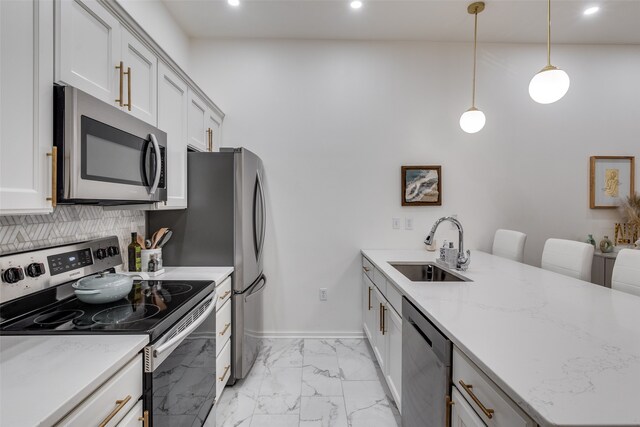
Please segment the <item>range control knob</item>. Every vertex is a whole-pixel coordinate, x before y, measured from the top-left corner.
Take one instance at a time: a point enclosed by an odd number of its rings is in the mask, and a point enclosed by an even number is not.
[[[12,284],[24,279],[24,273],[22,268],[18,267],[13,267],[5,270],[2,274],[2,280],[7,283]]]
[[[45,267],[43,263],[30,263],[26,268],[26,272],[29,277],[35,277],[33,278],[43,275],[45,272]]]
[[[96,251],[96,257],[100,260],[104,259],[107,256],[106,251],[105,249],[101,248]]]
[[[110,246],[107,250],[107,254],[111,257],[119,254],[119,250],[118,247],[114,246]]]

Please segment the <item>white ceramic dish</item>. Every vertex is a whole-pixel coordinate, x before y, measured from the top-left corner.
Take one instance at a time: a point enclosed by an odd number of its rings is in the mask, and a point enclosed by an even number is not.
[[[132,288],[133,284],[133,276],[128,276],[123,274],[111,273],[99,273],[101,274],[86,277],[77,281],[72,285],[75,290],[75,295],[83,302],[91,304],[101,304],[108,303],[119,300],[128,295]]]

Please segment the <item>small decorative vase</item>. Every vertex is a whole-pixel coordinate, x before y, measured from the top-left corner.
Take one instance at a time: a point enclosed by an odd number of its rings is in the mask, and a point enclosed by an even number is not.
[[[607,237],[609,236],[604,236],[599,245],[602,253],[609,253],[613,252],[614,247],[612,241]]]
[[[592,245],[592,246],[596,247],[596,243],[595,239],[594,239],[592,234],[588,234],[588,237],[585,242]]]

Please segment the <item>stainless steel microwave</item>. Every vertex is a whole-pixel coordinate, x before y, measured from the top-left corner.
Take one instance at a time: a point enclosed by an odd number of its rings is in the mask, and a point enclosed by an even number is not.
[[[57,203],[115,205],[149,203],[166,201],[167,170],[166,165],[166,133],[90,95],[70,86],[54,86],[54,144],[57,148]]]

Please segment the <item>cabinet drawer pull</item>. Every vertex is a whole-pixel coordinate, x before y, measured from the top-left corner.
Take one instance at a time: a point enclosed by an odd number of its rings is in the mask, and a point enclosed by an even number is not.
[[[445,401],[446,408],[445,409],[445,426],[448,427],[451,425],[451,415],[452,407],[455,403],[451,398],[450,396],[446,396]]]
[[[370,287],[368,287],[368,310],[370,310],[372,309],[371,300],[371,296],[372,288]]]
[[[224,328],[219,334],[221,336],[223,336],[229,328],[231,325],[231,323],[225,323],[225,327]]]
[[[386,306],[382,305],[381,304],[382,310],[382,335],[385,335],[386,325],[386,321],[385,317],[386,311]]]
[[[231,292],[230,290],[227,290],[223,295],[218,298],[221,300],[222,300],[226,298]]]
[[[472,399],[480,408],[487,418],[492,419],[494,413],[495,413],[494,409],[487,408],[482,404],[478,398],[473,392],[473,387],[470,383],[469,385],[465,384],[463,380],[459,380],[459,383]]]
[[[123,101],[123,86],[124,72],[123,61],[120,61],[119,64],[114,67],[119,70],[119,98],[114,101],[119,104],[120,108],[124,106]]]
[[[99,424],[99,427],[103,427],[107,425],[112,418],[121,410],[122,410],[125,405],[131,400],[131,396],[127,395],[124,399],[120,400],[116,400],[116,406],[112,412]]]
[[[146,410],[143,412],[143,416],[138,418],[139,421],[142,421],[143,427],[149,427],[149,412],[150,411]]]
[[[47,157],[51,157],[52,163],[52,168],[51,193],[51,197],[48,197],[45,199],[52,202],[52,207],[55,208],[57,204],[57,151],[58,147],[52,147],[52,153],[47,153]]]
[[[225,378],[229,370],[231,365],[227,365],[224,369],[223,375],[217,379],[222,382]]]
[[[382,330],[382,303],[379,303],[379,327],[380,333]]]
[[[131,111],[132,107],[131,93],[132,81],[132,74],[131,67],[127,67],[127,71],[122,74],[126,74],[128,77],[128,90],[127,88],[128,101],[127,103],[122,105],[127,107],[128,111]]]

